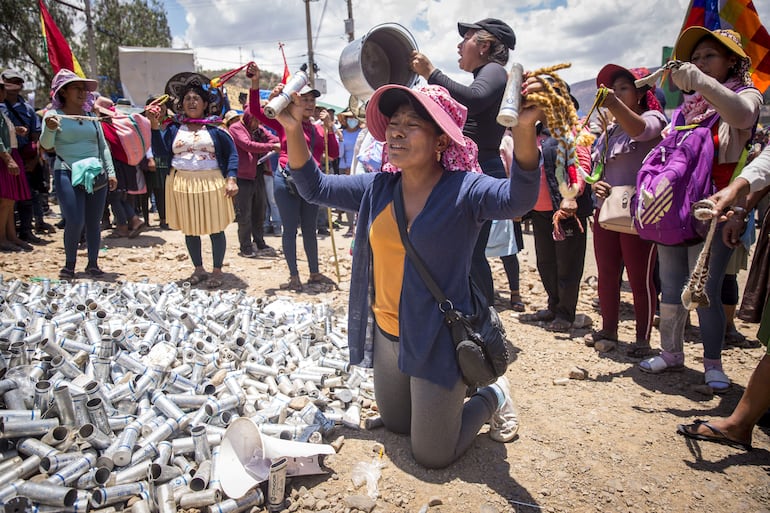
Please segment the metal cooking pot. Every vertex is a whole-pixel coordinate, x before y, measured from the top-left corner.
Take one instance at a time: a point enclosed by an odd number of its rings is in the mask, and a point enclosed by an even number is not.
[[[396,84],[412,87],[420,77],[410,69],[410,60],[412,52],[418,49],[412,34],[404,27],[394,22],[375,26],[364,36],[348,44],[342,52],[339,62],[339,72],[343,85],[350,94],[362,101],[367,101],[378,87],[388,84]]]

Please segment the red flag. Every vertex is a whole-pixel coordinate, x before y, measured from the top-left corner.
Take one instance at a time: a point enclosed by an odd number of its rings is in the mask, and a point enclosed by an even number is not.
[[[725,29],[732,29],[740,33],[745,51],[751,59],[752,80],[757,88],[763,93],[770,85],[770,35],[761,22],[752,0],[718,0],[720,1],[691,0],[683,24],[682,31],[691,26],[702,26],[710,30]]]
[[[72,71],[78,75],[85,78],[82,68],[73,54],[69,45],[56,25],[50,14],[47,10],[42,0],[39,0],[42,32],[46,43],[49,61],[55,73],[64,68]]]
[[[284,70],[282,79],[281,83],[286,84],[290,76],[290,73],[288,65],[286,59],[284,51],[284,44],[280,42],[279,43],[278,45],[281,52],[284,64]]]

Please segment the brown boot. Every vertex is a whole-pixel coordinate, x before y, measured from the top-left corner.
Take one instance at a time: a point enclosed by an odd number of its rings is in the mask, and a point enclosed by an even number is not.
[[[110,235],[106,237],[111,239],[128,237],[130,232],[127,223],[122,225],[117,225]]]

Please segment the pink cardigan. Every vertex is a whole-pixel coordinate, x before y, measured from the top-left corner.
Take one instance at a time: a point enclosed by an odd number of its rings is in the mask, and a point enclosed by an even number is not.
[[[237,177],[242,179],[255,180],[257,175],[257,162],[261,156],[271,151],[279,141],[279,139],[260,126],[258,130],[263,132],[265,142],[260,142],[253,140],[249,131],[242,121],[238,121],[229,126],[229,132],[233,139],[235,144],[238,156],[238,166]]]

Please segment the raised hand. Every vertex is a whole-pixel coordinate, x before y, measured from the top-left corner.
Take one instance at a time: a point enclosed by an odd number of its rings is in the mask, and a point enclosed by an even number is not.
[[[59,116],[53,115],[48,117],[47,117],[45,121],[46,125],[47,128],[53,131],[59,130],[60,128],[60,120]]]
[[[145,108],[145,114],[149,121],[152,129],[159,129],[160,127],[161,108],[160,105],[150,104]]]
[[[431,75],[435,68],[429,59],[423,54],[417,51],[413,51],[410,60],[410,68],[416,73],[426,79]]]
[[[246,71],[247,77],[251,77],[251,89],[259,89],[260,70],[256,63],[251,63],[247,66]]]

